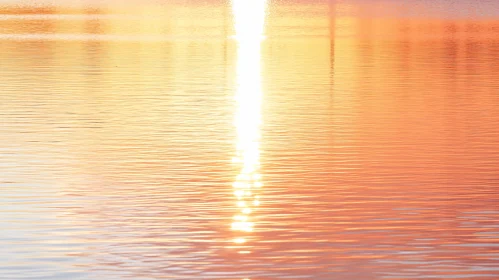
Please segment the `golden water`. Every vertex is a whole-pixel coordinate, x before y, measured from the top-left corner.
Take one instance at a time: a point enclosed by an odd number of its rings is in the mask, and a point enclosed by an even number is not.
[[[457,1],[449,7],[441,0],[428,4],[348,1],[232,1],[175,1],[165,4],[103,1],[100,5],[78,5],[78,0],[55,6],[42,3],[27,6],[0,4],[0,279],[325,279],[497,279],[499,275],[499,24],[495,3],[468,4]]]

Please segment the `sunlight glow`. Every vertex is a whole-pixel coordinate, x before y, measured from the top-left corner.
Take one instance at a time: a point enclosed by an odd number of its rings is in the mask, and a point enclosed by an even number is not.
[[[231,229],[235,231],[248,233],[253,231],[254,224],[249,216],[253,211],[252,207],[260,206],[259,198],[255,196],[253,189],[262,187],[260,171],[260,136],[262,95],[261,82],[261,42],[263,38],[267,0],[233,0],[232,4],[237,44],[237,86],[235,94],[236,110],[234,122],[237,135],[236,144],[236,155],[232,158],[232,162],[238,165],[240,170],[233,184],[235,196],[237,200],[238,213],[234,216]],[[232,241],[240,245],[246,242],[246,238],[240,236]]]
[[[253,42],[263,40],[264,28],[266,13],[267,0],[233,0],[232,5],[236,35],[234,37],[239,41],[249,41]]]
[[[244,238],[235,238],[234,241],[234,243],[238,244],[242,244],[246,242],[246,239]]]

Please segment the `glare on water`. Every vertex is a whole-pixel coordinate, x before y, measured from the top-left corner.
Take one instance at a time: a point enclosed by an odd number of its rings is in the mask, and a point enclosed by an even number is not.
[[[24,1],[0,0],[0,279],[159,279],[270,280],[283,279],[344,280],[419,279],[498,279],[499,161],[499,63],[499,1],[340,1],[182,0],[160,1]]]
[[[263,186],[260,171],[260,131],[262,119],[261,114],[261,106],[263,95],[261,82],[261,41],[264,29],[265,7],[266,1],[247,1],[239,0],[233,2],[233,9],[237,46],[236,90],[235,94],[236,106],[235,125],[237,133],[236,155],[232,161],[239,166],[240,170],[233,184],[237,205],[239,212],[234,217],[231,229],[235,231],[248,232],[253,231],[254,222],[252,222],[251,216],[252,210],[260,205],[259,189]],[[246,243],[246,238],[239,237],[233,241],[238,244]]]

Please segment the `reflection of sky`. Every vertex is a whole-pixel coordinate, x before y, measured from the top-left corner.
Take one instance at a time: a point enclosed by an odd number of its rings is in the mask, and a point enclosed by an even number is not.
[[[442,17],[476,17],[481,18],[485,17],[489,18],[499,16],[499,1],[489,0],[434,0],[430,1],[426,0],[327,0],[289,0],[287,1],[280,1],[293,5],[297,4],[304,5],[323,5],[326,3],[337,3],[338,5],[355,7],[360,10],[346,12],[344,16],[357,16],[361,15],[380,16],[393,16]],[[68,0],[64,1],[50,0],[29,1],[9,0],[0,0],[0,5],[33,6],[61,6],[84,7],[92,6],[97,7],[104,7],[117,4],[124,5],[153,5],[159,2],[155,0],[130,0],[126,1],[110,0]],[[223,4],[226,0],[192,0],[189,5],[218,5]],[[246,2],[256,3],[257,6],[260,1],[251,0]],[[170,3],[179,1],[165,1]],[[257,18],[254,22],[260,22]]]
[[[330,4],[338,6],[337,16],[393,17],[406,17],[429,18],[497,18],[499,15],[499,1],[483,0],[472,1],[468,0],[434,0],[432,1],[420,0],[322,0],[289,0],[284,4],[276,5],[271,14],[277,14],[276,9],[285,8],[285,12],[302,15],[327,13],[327,9],[326,5]],[[312,7],[320,7],[319,10],[308,9]]]
[[[259,142],[260,138],[261,110],[262,97],[260,65],[261,55],[260,51],[263,32],[266,0],[249,1],[243,0],[235,0],[233,4],[233,10],[238,51],[237,60],[237,86],[235,97],[237,106],[235,120],[235,125],[237,133],[237,142],[236,155],[232,160],[241,168],[233,184],[236,200],[237,212],[232,223],[232,230],[237,232],[248,233],[253,231],[253,223],[251,219],[251,214],[260,203],[260,199],[258,195],[258,189],[262,188],[261,175],[259,170],[260,158]],[[234,239],[235,244],[242,244],[247,241],[242,235]]]
[[[345,5],[357,8],[355,11],[349,11],[344,14],[340,13],[339,15],[358,16],[380,16],[384,17],[388,16],[417,17],[481,17],[491,17],[499,15],[499,2],[495,1],[481,0],[474,1],[464,0],[435,0],[431,1],[415,0],[390,0],[349,0],[338,2],[338,5]]]

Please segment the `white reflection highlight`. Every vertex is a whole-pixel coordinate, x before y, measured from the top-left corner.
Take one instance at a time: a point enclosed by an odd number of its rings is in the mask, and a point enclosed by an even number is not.
[[[231,160],[239,166],[240,170],[233,183],[234,192],[238,213],[234,216],[231,229],[234,231],[248,233],[253,231],[254,225],[250,216],[254,211],[253,207],[260,206],[260,199],[254,195],[257,189],[262,187],[260,171],[260,136],[262,95],[261,82],[261,42],[263,38],[265,16],[267,0],[233,0],[232,5],[234,17],[237,47],[237,86],[235,94],[236,108],[234,123],[237,132],[236,147],[236,156]],[[237,244],[246,243],[247,238],[239,237],[233,240]]]
[[[267,0],[233,0],[232,5],[236,35],[234,37],[239,41],[248,41],[255,42],[259,41],[264,38],[264,29],[266,13]]]

